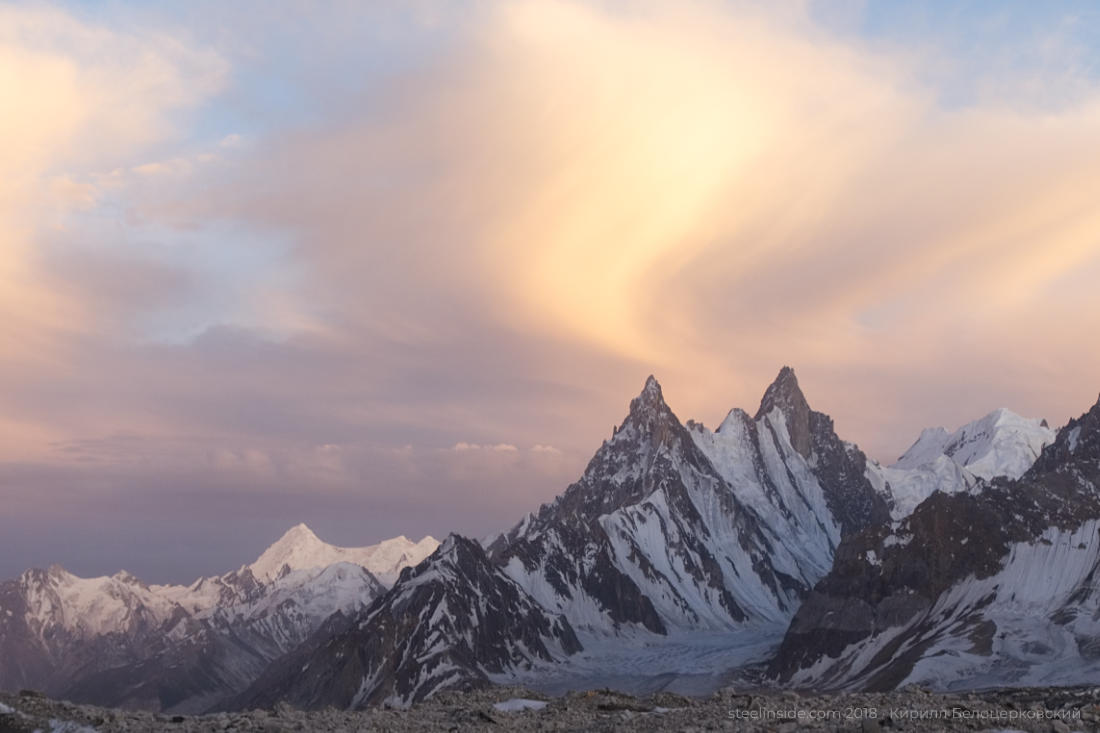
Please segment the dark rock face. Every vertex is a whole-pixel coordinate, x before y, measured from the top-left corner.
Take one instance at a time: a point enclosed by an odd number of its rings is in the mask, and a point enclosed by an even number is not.
[[[825,414],[811,410],[792,368],[784,366],[774,382],[766,391],[754,420],[760,423],[776,408],[784,415],[792,445],[805,459],[815,458],[812,469],[824,490],[829,509],[840,525],[844,535],[853,534],[873,525],[890,521],[889,507],[885,498],[875,490],[865,476],[867,464],[866,456],[857,448],[840,440],[835,431],[832,418]]]
[[[1088,568],[1100,565],[1100,555],[1086,535],[1051,560],[1043,559],[1054,541],[1065,545],[1067,533],[1082,532],[1085,524],[1100,517],[1100,404],[1067,425],[1020,481],[998,480],[975,494],[934,494],[894,528],[884,524],[847,538],[838,549],[832,571],[818,584],[794,618],[769,672],[781,681],[799,684],[887,689],[909,678],[917,662],[936,649],[957,648],[979,657],[1031,655],[1022,660],[1012,656],[1024,674],[1026,663],[1045,664],[1042,644],[1022,643],[1023,653],[1007,647],[1013,632],[1015,620],[1002,607],[1020,604],[1017,594],[1035,595],[1034,582],[1045,582],[1051,586],[1045,605],[1041,588],[1031,607],[1047,609],[1053,623],[1073,621],[1089,605],[1095,574]],[[1060,564],[1067,573],[1080,566],[1080,586],[1058,581]],[[997,577],[1010,566],[1016,570],[988,588],[981,581]],[[1077,639],[1077,646],[1087,651],[1095,637],[1086,633]]]
[[[876,492],[866,477],[867,458],[856,446],[843,443],[835,433],[832,418],[822,413],[812,412],[810,418],[811,454],[817,457],[814,473],[825,490],[825,496],[829,509],[840,525],[843,536],[855,534],[868,528],[888,522],[890,518],[889,506],[884,496]]]
[[[356,619],[334,619],[304,645],[276,663],[233,704],[242,708],[270,705],[281,699],[308,709],[330,705],[342,708],[356,708],[385,701],[405,705],[420,701],[438,691],[486,686],[490,676],[557,660],[582,649],[568,621],[545,612],[523,590],[491,564],[478,543],[452,534],[434,554],[415,568],[406,568],[393,588]]]
[[[784,366],[773,383],[766,390],[754,420],[759,421],[777,408],[786,416],[792,446],[806,459],[811,455],[811,416],[812,412],[806,399],[802,392],[793,369],[788,366]]]

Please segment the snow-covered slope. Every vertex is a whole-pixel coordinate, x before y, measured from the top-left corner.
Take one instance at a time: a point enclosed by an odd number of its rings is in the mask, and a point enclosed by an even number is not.
[[[828,571],[832,553],[843,534],[889,518],[885,502],[864,477],[865,460],[861,452],[836,438],[830,418],[809,409],[792,370],[785,368],[767,391],[755,419],[735,409],[715,433],[691,422],[685,429],[668,407],[656,379],[650,378],[622,424],[595,455],[578,483],[489,545],[490,556],[544,607],[566,616],[577,630],[597,634],[717,630],[785,624],[813,584]]]
[[[222,575],[198,579],[189,586],[147,585],[125,571],[109,577],[81,579],[59,567],[27,571],[19,579],[0,584],[0,688],[34,687],[78,701],[189,711],[202,710],[243,689],[273,660],[299,645],[335,613],[357,614],[386,590],[368,567],[393,577],[431,552],[438,543],[430,537],[414,544],[402,536],[367,548],[339,548],[320,541],[305,525],[297,525],[264,552],[256,562]]]
[[[186,614],[169,599],[163,598],[129,574],[87,579],[78,577],[55,565],[46,570],[34,569],[26,571],[17,579],[0,583],[0,687],[7,689],[27,687],[58,691],[77,675],[150,655]]]
[[[922,502],[936,492],[950,494],[973,491],[982,481],[952,459],[944,455],[940,455],[926,463],[908,468],[884,467],[874,461],[868,461],[866,477],[889,500],[892,519],[899,520],[907,516]]]
[[[968,424],[951,433],[941,428],[926,429],[911,448],[894,463],[895,468],[912,468],[928,464],[941,456],[947,456],[976,476],[988,480],[1000,476],[1015,479],[1023,475],[1036,460],[1045,446],[1053,442],[1057,432],[1049,428],[1044,420],[1023,417],[1005,408],[1000,408],[978,420]]]
[[[1033,464],[1045,446],[1053,442],[1056,432],[1048,427],[1044,420],[1023,417],[1005,408],[1001,408],[949,434],[943,427],[924,429],[916,442],[889,468],[872,461],[868,462],[867,478],[881,491],[890,497],[892,518],[901,520],[934,492],[955,493],[975,490],[981,482],[1000,477],[1015,479],[1023,475]]]
[[[57,564],[45,571],[31,570],[24,573],[19,580],[27,610],[25,618],[35,637],[44,641],[57,629],[63,629],[77,639],[86,639],[107,634],[124,634],[142,627],[155,627],[169,621],[178,610],[172,601],[162,596],[125,571],[107,577],[81,578],[70,573]]]
[[[850,539],[839,548],[832,572],[819,584],[794,619],[771,670],[780,680],[798,686],[886,689],[913,682],[947,688],[1039,684],[1100,684],[1100,411],[1100,401],[1089,412],[1065,427],[1019,480],[998,479],[969,493],[933,495],[902,521]]]
[[[486,685],[490,678],[503,679],[512,673],[559,660],[581,649],[566,619],[545,612],[520,588],[489,561],[482,547],[476,542],[452,534],[433,555],[411,570],[402,573],[396,585],[368,609],[352,619],[334,618],[324,631],[273,666],[234,703],[238,707],[266,706],[282,699],[306,708],[334,705],[345,709],[383,702],[403,707],[441,690]]]
[[[256,578],[263,581],[271,581],[289,570],[302,570],[327,567],[340,562],[354,563],[367,569],[386,586],[392,585],[403,567],[416,565],[435,550],[439,544],[433,537],[427,536],[415,543],[402,535],[371,546],[353,548],[339,547],[323,542],[304,524],[298,524],[289,530],[248,567]]]

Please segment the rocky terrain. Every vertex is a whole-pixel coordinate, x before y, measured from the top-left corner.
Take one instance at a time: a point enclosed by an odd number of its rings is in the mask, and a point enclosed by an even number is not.
[[[67,733],[173,731],[181,733],[211,731],[317,732],[390,731],[397,733],[420,731],[672,731],[695,732],[725,730],[754,731],[967,731],[978,730],[1063,732],[1100,730],[1100,688],[1034,688],[951,695],[911,687],[887,693],[820,696],[724,689],[706,698],[688,698],[666,693],[638,698],[603,690],[548,699],[521,688],[494,687],[466,692],[445,692],[409,709],[374,707],[359,711],[327,709],[306,712],[282,703],[269,710],[191,716],[124,711],[60,702],[34,694],[0,694],[0,733],[63,731]]]
[[[125,570],[109,577],[81,578],[58,566],[28,570],[16,579],[0,582],[0,690],[35,688],[65,699],[104,705],[190,713],[203,712],[245,689],[274,660],[296,648],[327,620],[359,611],[383,594],[403,568],[419,562],[439,545],[431,536],[415,544],[402,536],[369,547],[343,548],[324,543],[304,525],[296,525],[271,546],[254,562],[219,576],[200,578],[190,585],[148,585]]]

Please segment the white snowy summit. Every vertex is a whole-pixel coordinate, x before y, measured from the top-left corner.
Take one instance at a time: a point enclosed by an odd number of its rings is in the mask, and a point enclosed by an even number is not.
[[[367,568],[383,585],[391,586],[404,567],[418,564],[439,546],[439,542],[431,536],[426,536],[418,542],[413,542],[403,535],[369,546],[351,548],[332,545],[324,542],[305,524],[298,524],[289,530],[248,567],[258,580],[271,581],[290,571],[325,567],[340,562],[348,562]]]
[[[928,464],[941,456],[948,457],[977,477],[988,480],[1000,476],[1016,480],[1031,467],[1045,446],[1053,442],[1057,432],[1048,427],[1043,420],[1023,417],[1005,408],[1000,408],[950,434],[943,427],[926,429],[910,449],[894,463],[895,468],[913,468]]]
[[[892,500],[892,515],[896,520],[907,516],[924,500],[937,491],[949,494],[974,490],[980,482],[999,478],[1018,479],[1033,465],[1045,446],[1053,442],[1057,433],[1042,420],[1023,417],[1005,408],[1001,408],[950,433],[941,427],[925,429],[917,440],[892,466],[886,467],[874,462],[868,462],[868,479]]]

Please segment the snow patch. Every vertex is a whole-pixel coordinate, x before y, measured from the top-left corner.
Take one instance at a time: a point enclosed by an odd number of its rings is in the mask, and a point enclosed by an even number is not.
[[[895,533],[886,537],[883,541],[883,548],[887,548],[895,546],[904,547],[911,543],[913,536],[912,534],[902,535]]]
[[[548,703],[544,701],[522,698],[514,698],[504,701],[493,704],[494,709],[501,712],[520,712],[528,710],[541,710],[546,707]]]
[[[1068,448],[1071,453],[1075,452],[1076,448],[1078,444],[1081,431],[1081,427],[1077,426],[1071,430],[1067,437]]]
[[[49,719],[49,733],[98,733],[95,728],[72,721],[53,719]]]

